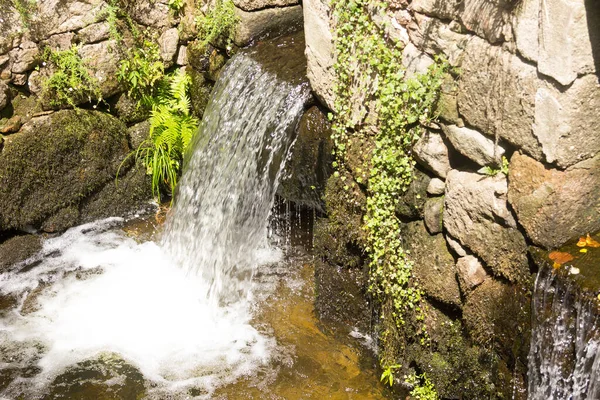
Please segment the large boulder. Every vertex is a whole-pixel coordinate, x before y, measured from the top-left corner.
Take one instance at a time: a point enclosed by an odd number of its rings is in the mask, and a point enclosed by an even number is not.
[[[10,136],[0,156],[0,230],[34,228],[39,227],[44,220],[64,209],[77,206],[82,200],[102,187],[108,182],[112,182],[121,163],[130,150],[127,139],[126,128],[121,121],[105,113],[81,110],[66,110],[32,120],[18,133]]]
[[[326,0],[307,0],[303,2],[304,22],[304,30],[306,34],[306,55],[308,64],[307,69],[307,76],[310,80],[311,86],[317,97],[330,109],[334,110],[334,99],[333,84],[336,80],[333,68],[334,60],[334,49],[331,24],[329,18],[329,2]]]
[[[107,98],[121,91],[121,85],[117,77],[117,73],[119,68],[119,57],[116,51],[117,47],[115,40],[111,40],[103,42],[85,45],[79,50],[79,54],[90,70],[94,78],[97,80],[103,97]]]
[[[235,13],[239,20],[236,29],[234,40],[235,44],[241,47],[250,44],[253,40],[269,36],[274,36],[301,29],[302,23],[302,6],[298,5],[287,7],[280,7],[263,9],[258,11],[249,12],[236,8]]]
[[[418,281],[420,286],[428,297],[449,305],[459,308],[461,306],[459,286],[456,277],[455,261],[447,248],[443,235],[430,236],[421,220],[405,224],[401,229],[401,233],[405,250],[409,251],[409,257],[413,264],[413,275]]]
[[[443,225],[448,233],[485,262],[496,275],[502,276],[511,281],[521,281],[528,276],[528,262],[526,254],[526,243],[524,238],[517,228],[516,222],[508,208],[507,197],[508,188],[506,176],[499,174],[494,177],[481,175],[474,173],[451,170],[447,177]]]
[[[509,186],[508,199],[527,235],[534,243],[548,249],[559,247],[570,239],[591,232],[600,231],[600,153],[591,159],[579,163],[563,171],[548,168],[528,156],[517,153],[511,159],[509,170]]]

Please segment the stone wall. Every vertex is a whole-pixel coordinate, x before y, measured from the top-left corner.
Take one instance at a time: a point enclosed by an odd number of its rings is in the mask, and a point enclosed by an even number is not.
[[[167,71],[185,67],[193,82],[190,95],[194,114],[201,117],[213,84],[226,60],[236,49],[258,39],[301,27],[302,11],[298,0],[234,0],[235,12],[239,20],[234,36],[234,47],[226,50],[225,41],[219,40],[203,49],[193,44],[200,39],[195,18],[215,7],[213,2],[186,0],[181,10],[172,10],[168,0],[113,1],[109,0],[41,0],[33,2],[10,0],[0,0],[0,232],[8,230],[26,230],[61,231],[78,223],[117,214],[123,215],[138,208],[151,198],[143,167],[129,161],[121,165],[126,156],[146,138],[149,132],[148,111],[140,108],[125,93],[125,85],[116,77],[120,63],[135,50],[135,30],[159,46],[160,60]],[[54,71],[44,60],[44,52],[69,50],[74,45],[89,74],[98,82],[99,92],[74,99],[78,106],[91,111],[74,110],[68,105],[52,105],[53,94],[44,91],[44,82]],[[98,158],[89,150],[103,147],[107,159]],[[120,168],[118,185],[113,184]]]
[[[465,0],[399,0],[383,15],[370,15],[391,41],[403,47],[403,63],[408,75],[425,71],[435,55],[443,54],[458,71],[456,80],[443,86],[438,106],[439,124],[429,127],[412,149],[417,165],[414,180],[396,212],[405,225],[400,234],[414,261],[413,275],[425,293],[430,317],[459,325],[469,342],[462,358],[449,352],[436,324],[430,324],[434,343],[428,352],[412,348],[400,363],[430,374],[443,397],[463,395],[473,399],[483,395],[465,389],[469,380],[457,373],[455,381],[444,381],[440,372],[453,373],[460,363],[467,370],[494,370],[498,379],[489,381],[492,388],[485,395],[502,393],[501,386],[516,387],[517,398],[525,396],[528,296],[533,268],[528,257],[529,245],[552,250],[586,233],[600,230],[600,40],[597,29],[600,24],[600,6],[583,0]],[[318,224],[316,247],[333,276],[348,269],[344,285],[353,280],[355,287],[340,295],[318,300],[321,315],[359,326],[367,305],[353,317],[337,310],[348,309],[346,297],[367,292],[364,276],[368,275],[361,226],[360,193],[356,207],[335,201],[341,190],[331,179],[326,194],[329,219]],[[334,110],[334,17],[326,0],[307,0],[303,2],[309,78],[316,95],[323,105]],[[350,156],[346,158],[345,185],[360,182]],[[508,163],[508,173],[488,174],[484,167],[500,169],[504,156]],[[500,362],[481,363],[481,352],[491,351]],[[472,366],[464,357],[479,358]],[[327,274],[321,265],[319,276]]]

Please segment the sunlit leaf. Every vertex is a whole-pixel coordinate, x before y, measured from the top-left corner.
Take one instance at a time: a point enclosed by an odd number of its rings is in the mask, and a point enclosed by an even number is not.
[[[564,252],[554,251],[549,254],[549,258],[556,264],[561,265],[574,259],[574,256],[568,253]]]

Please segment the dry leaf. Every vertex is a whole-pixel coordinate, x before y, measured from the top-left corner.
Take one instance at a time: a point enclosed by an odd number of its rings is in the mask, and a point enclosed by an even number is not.
[[[580,237],[578,243],[577,241],[577,246],[580,247],[585,247],[587,244],[586,238],[584,237]]]
[[[575,257],[570,254],[565,252],[554,251],[549,254],[549,258],[557,264],[561,265],[565,263],[573,260],[574,258]]]
[[[588,247],[596,248],[600,247],[600,242],[597,241],[591,238],[589,234],[587,234],[587,236],[585,240]]]

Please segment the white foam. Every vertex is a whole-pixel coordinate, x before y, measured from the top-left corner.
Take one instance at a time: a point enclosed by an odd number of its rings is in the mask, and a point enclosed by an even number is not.
[[[36,286],[39,280],[53,281],[37,299],[40,309],[28,315],[13,315],[0,324],[0,329],[9,332],[14,341],[40,341],[48,349],[39,362],[46,376],[59,373],[66,367],[104,352],[117,352],[125,359],[138,367],[145,376],[151,380],[175,387],[201,384],[209,393],[216,386],[249,373],[268,361],[275,340],[263,335],[250,325],[250,300],[244,299],[224,307],[213,305],[207,299],[208,285],[199,277],[189,275],[169,261],[159,246],[151,242],[139,244],[119,231],[105,229],[119,220],[111,219],[69,230],[61,237],[46,241],[42,254],[60,251],[60,256],[46,258],[42,264],[25,273],[14,272],[0,284],[0,290],[13,293]],[[103,272],[81,279],[69,271],[94,269],[101,266]],[[281,254],[261,249],[260,259],[270,262],[277,261]]]

